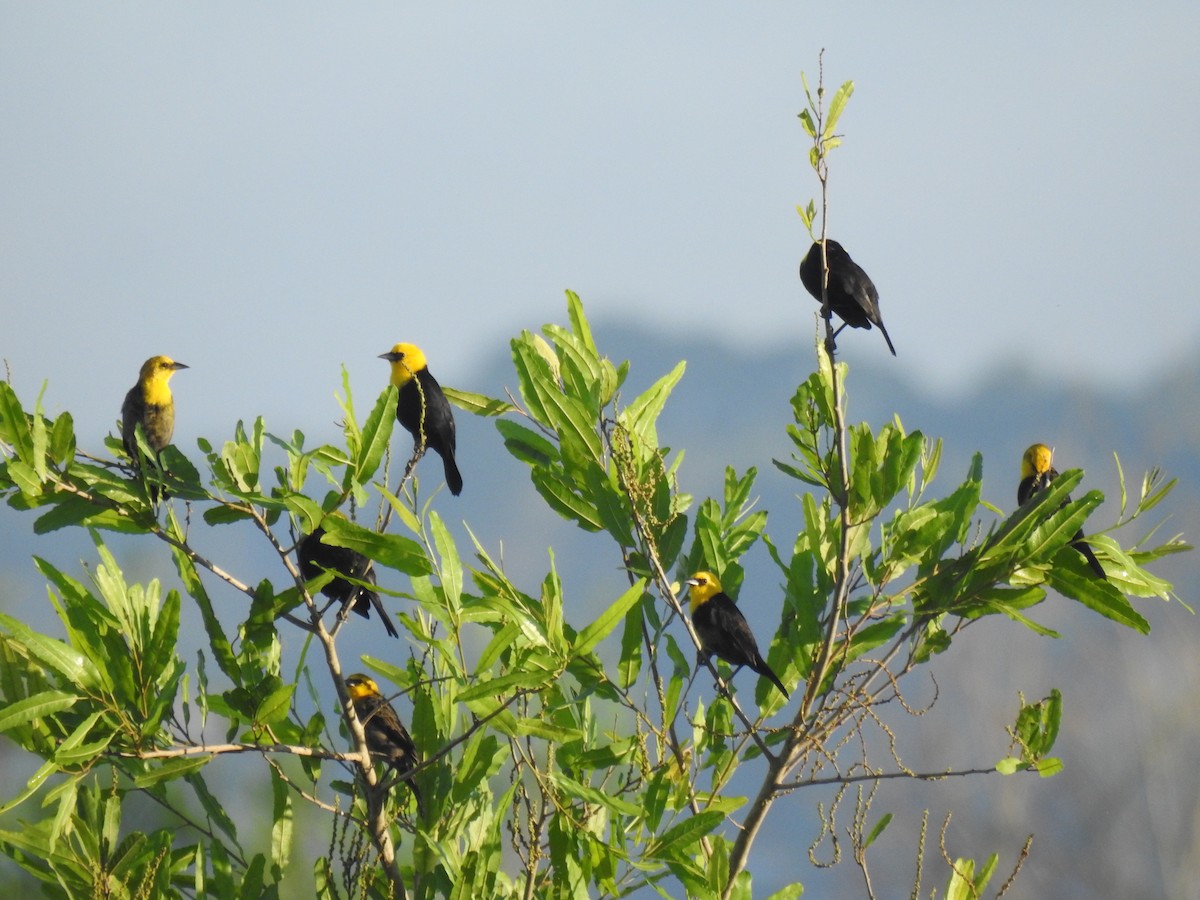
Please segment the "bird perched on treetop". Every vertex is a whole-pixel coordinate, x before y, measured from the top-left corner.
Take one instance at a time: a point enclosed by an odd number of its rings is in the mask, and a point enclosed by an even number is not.
[[[790,695],[780,680],[760,654],[756,641],[744,616],[730,597],[723,592],[720,582],[711,572],[702,571],[696,573],[685,582],[690,588],[690,608],[694,626],[704,653],[715,655],[737,667],[748,666],[754,671],[770,680],[786,697]]]
[[[141,367],[137,383],[128,391],[122,406],[122,441],[127,452],[135,465],[140,465],[136,436],[136,425],[142,425],[147,444],[158,454],[172,439],[174,423],[174,400],[168,383],[175,371],[190,367],[162,355],[149,358]]]
[[[363,726],[368,749],[376,760],[385,762],[400,778],[407,781],[414,795],[419,813],[423,810],[422,797],[416,784],[408,775],[420,761],[413,741],[394,709],[381,694],[374,680],[364,674],[355,674],[348,677],[345,683],[356,714]]]
[[[826,239],[826,251],[828,266],[827,296],[830,310],[842,319],[844,323],[833,333],[835,338],[846,325],[870,330],[873,324],[881,330],[893,357],[896,352],[881,318],[878,302],[879,294],[872,281],[862,268],[855,263],[839,243],[831,239]],[[816,241],[812,246],[800,264],[799,272],[803,285],[818,302],[822,302],[822,289],[823,271],[821,241]]]
[[[1054,450],[1043,444],[1037,443],[1030,446],[1023,455],[1021,466],[1021,480],[1018,487],[1018,504],[1023,505],[1031,498],[1047,489],[1059,474],[1052,464]],[[1106,573],[1090,546],[1084,539],[1084,532],[1080,528],[1072,539],[1072,546],[1082,554],[1093,571],[1099,578],[1107,580]],[[1063,504],[1071,501],[1068,496]]]
[[[319,526],[310,534],[302,538],[298,545],[298,557],[301,574],[306,581],[316,577],[324,570],[330,570],[375,585],[376,577],[371,560],[362,554],[348,548],[335,546],[321,542],[326,530]],[[383,606],[378,593],[362,586],[354,584],[340,577],[336,577],[320,590],[323,595],[343,604],[352,601],[352,610],[365,618],[370,618],[370,608],[374,607],[389,635],[398,638],[398,632]]]
[[[424,353],[416,346],[406,343],[397,343],[390,352],[379,355],[392,364],[390,382],[398,387],[397,419],[413,436],[417,446],[431,448],[442,457],[446,482],[452,494],[457,495],[461,493],[463,482],[455,460],[456,444],[456,431],[452,410],[438,382],[429,371]]]

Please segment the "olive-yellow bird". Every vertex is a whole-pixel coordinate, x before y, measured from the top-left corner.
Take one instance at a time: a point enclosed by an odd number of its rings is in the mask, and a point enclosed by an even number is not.
[[[136,436],[136,426],[141,424],[147,443],[157,454],[170,443],[173,433],[175,417],[175,408],[169,381],[175,372],[189,367],[162,355],[149,358],[141,367],[137,383],[128,392],[123,402],[121,415],[122,421],[121,431],[124,447],[135,465],[140,465]]]
[[[422,797],[413,779],[408,775],[420,762],[414,742],[393,708],[382,695],[373,679],[362,673],[349,676],[345,683],[356,714],[363,726],[368,749],[376,760],[385,762],[400,779],[407,781],[413,793],[419,812],[423,809]]]

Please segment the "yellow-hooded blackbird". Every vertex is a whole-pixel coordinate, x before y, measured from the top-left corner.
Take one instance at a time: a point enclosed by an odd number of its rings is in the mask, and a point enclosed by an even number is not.
[[[773,683],[786,697],[790,695],[780,680],[760,654],[756,641],[745,618],[732,599],[723,592],[719,580],[710,572],[702,571],[696,573],[685,582],[690,588],[690,606],[693,623],[704,652],[725,660],[736,667],[747,666]]]
[[[158,454],[172,439],[175,415],[174,400],[168,383],[175,371],[188,368],[185,364],[174,361],[168,357],[159,355],[146,360],[140,370],[137,383],[128,392],[124,400],[121,413],[122,423],[121,430],[124,447],[135,465],[141,465],[136,438],[136,426],[141,423],[148,445]]]
[[[415,746],[412,739],[393,708],[382,695],[373,679],[364,674],[355,674],[348,677],[345,683],[357,716],[363,725],[368,748],[374,760],[385,762],[400,779],[407,781],[416,800],[419,813],[423,807],[422,797],[414,780],[408,775],[420,762]]]
[[[1037,443],[1029,447],[1023,455],[1021,466],[1021,480],[1018,487],[1018,502],[1021,506],[1032,497],[1046,489],[1059,474],[1052,464],[1053,450],[1044,444]],[[1099,578],[1107,579],[1106,573],[1090,546],[1084,539],[1084,534],[1081,528],[1072,539],[1072,546],[1082,554],[1093,571]],[[1071,501],[1069,497],[1064,502]]]
[[[416,346],[406,343],[398,343],[388,352],[379,356],[392,364],[390,382],[398,387],[397,420],[413,435],[415,443],[432,449],[442,457],[446,482],[452,494],[459,495],[464,483],[456,463],[456,431],[452,410],[438,382],[429,371],[424,353]]]
[[[834,338],[846,325],[870,330],[873,324],[880,329],[893,356],[897,354],[882,321],[878,303],[879,295],[875,286],[863,269],[855,263],[839,243],[831,239],[826,239],[828,270],[827,294],[830,310],[841,318],[844,324],[834,332]],[[800,264],[799,272],[803,285],[818,302],[822,302],[822,280],[823,270],[821,244],[818,240],[812,246]]]
[[[376,576],[370,559],[354,550],[323,543],[324,528],[318,527],[309,535],[303,537],[298,546],[298,557],[301,574],[306,581],[316,577],[324,570],[330,570],[372,584],[376,584]],[[332,600],[343,603],[352,602],[352,610],[365,618],[370,618],[370,609],[374,607],[389,635],[398,638],[398,633],[376,592],[338,577],[331,580],[320,592]]]

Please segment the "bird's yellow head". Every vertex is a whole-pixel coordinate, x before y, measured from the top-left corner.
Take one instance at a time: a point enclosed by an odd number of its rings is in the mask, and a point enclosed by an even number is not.
[[[345,682],[349,694],[352,700],[359,700],[370,697],[377,697],[381,695],[375,681],[365,674],[355,674],[348,677]]]
[[[390,352],[381,354],[379,358],[387,360],[391,363],[391,372],[390,383],[399,387],[405,386],[418,372],[425,369],[427,365],[424,353],[415,345],[407,343],[396,343]]]
[[[690,610],[694,613],[698,607],[722,591],[722,586],[716,576],[706,571],[700,571],[691,576],[685,583],[690,586]]]
[[[1036,475],[1043,475],[1052,468],[1053,450],[1044,444],[1037,443],[1030,446],[1023,455],[1021,467],[1021,480]]]
[[[142,388],[144,399],[151,404],[160,405],[170,402],[171,396],[168,381],[176,370],[190,368],[185,364],[177,362],[166,356],[159,355],[150,358],[144,362],[140,370],[138,383]]]

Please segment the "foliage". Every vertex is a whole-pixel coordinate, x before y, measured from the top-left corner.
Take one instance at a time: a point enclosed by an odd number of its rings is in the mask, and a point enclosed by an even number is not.
[[[792,399],[794,458],[776,466],[816,492],[801,495],[804,525],[787,552],[766,534],[768,512],[753,508],[754,471],[727,474],[723,496],[696,503],[676,487],[681,457],[660,444],[655,422],[685,369],[679,364],[629,403],[620,400],[628,366],[615,366],[596,349],[580,302],[570,295],[569,324],[512,341],[520,404],[465,396],[463,404],[494,417],[508,452],[528,464],[532,486],[563,519],[609,539],[626,573],[599,615],[575,622],[555,570],[531,593],[514,583],[482,545],[467,564],[438,513],[379,479],[395,401],[389,387],[360,426],[346,385],[344,447],[305,447],[303,435],[273,436],[258,419],[219,447],[201,441],[205,473],[173,447],[158,478],[175,499],[158,509],[146,484],[116,460],[79,451],[68,413],[50,421],[37,404],[27,413],[7,384],[0,384],[0,437],[6,449],[0,484],[9,505],[33,512],[35,532],[82,526],[94,537],[98,562],[89,585],[38,558],[65,636],[40,635],[12,616],[0,616],[0,731],[44,763],[27,785],[4,799],[7,808],[41,801],[48,814],[0,837],[4,852],[64,895],[89,891],[100,881],[132,894],[270,896],[290,862],[293,804],[322,803],[334,829],[353,834],[315,864],[322,896],[354,882],[384,896],[388,867],[371,864],[373,787],[356,751],[345,752],[325,716],[348,718],[348,706],[300,716],[303,683],[328,678],[341,690],[344,611],[320,605],[314,594],[328,574],[305,585],[289,555],[298,535],[322,523],[331,539],[411,578],[401,626],[415,653],[406,666],[372,661],[373,671],[411,699],[413,732],[426,757],[417,779],[432,807],[418,820],[402,788],[378,798],[391,834],[410,849],[392,871],[415,895],[620,894],[673,877],[692,895],[749,891],[744,852],[725,824],[732,814],[756,828],[780,796],[841,771],[882,772],[846,736],[868,727],[908,673],[950,649],[961,630],[1000,615],[1047,634],[1028,612],[1052,588],[1121,624],[1146,630],[1126,595],[1167,597],[1171,588],[1142,567],[1179,543],[1127,552],[1110,539],[1098,545],[1115,581],[1090,579],[1068,542],[1100,498],[1094,491],[1064,505],[1082,473],[1066,471],[1048,492],[1004,518],[980,509],[981,459],[949,494],[929,497],[941,447],[894,421],[874,433],[863,423],[848,428],[846,528],[833,495],[843,465],[832,443],[834,365],[825,354]],[[768,660],[786,683],[804,687],[800,707],[785,716],[783,697],[763,680],[749,712],[719,663],[716,694],[707,698],[688,661],[697,645],[678,595],[680,581],[699,567],[714,570],[736,597],[744,554],[762,539],[783,581],[779,626],[769,643]],[[216,776],[227,753],[261,752],[274,786],[272,852],[246,857]],[[195,503],[207,528],[249,528],[275,548],[287,577],[241,582],[200,555],[176,512]],[[156,538],[174,562],[185,593],[127,582],[102,536],[107,530]],[[999,770],[1050,772],[1061,702],[1058,694],[1021,710],[1013,730],[1016,753]],[[203,810],[204,827],[142,831],[122,825],[129,802],[141,793],[190,823],[187,798]],[[329,514],[376,495],[402,533],[378,531]],[[214,578],[236,586],[246,600],[235,632],[223,626],[209,594]],[[208,649],[193,667],[176,652],[185,608],[198,610]],[[751,802],[728,791],[735,773],[765,756],[764,790]],[[322,653],[304,652],[301,682],[281,670],[282,644],[308,638]],[[1129,522],[1163,497],[1160,483],[1150,480]],[[840,608],[830,605],[844,570],[850,599]],[[284,463],[265,469],[268,443],[283,451]]]
[[[865,874],[868,849],[893,818],[868,819],[874,787],[883,777],[947,777],[913,771],[900,762],[885,721],[907,676],[948,653],[963,630],[1006,619],[1051,636],[1032,611],[1050,589],[1127,628],[1149,630],[1130,597],[1170,598],[1172,588],[1144,566],[1186,546],[1177,540],[1125,550],[1111,533],[1093,542],[1111,580],[1092,579],[1069,542],[1102,498],[1093,490],[1068,503],[1083,474],[1068,470],[1034,501],[1008,514],[981,504],[982,457],[976,456],[960,484],[934,495],[942,445],[893,421],[878,430],[846,423],[845,366],[819,345],[816,368],[791,398],[791,458],[774,464],[797,483],[804,527],[789,542],[767,532],[768,511],[755,508],[755,471],[727,471],[722,496],[697,501],[679,488],[683,455],[660,441],[657,421],[686,368],[681,362],[628,402],[622,395],[629,369],[599,352],[578,297],[568,293],[568,323],[512,340],[516,392],[509,400],[446,390],[461,410],[493,418],[506,451],[528,466],[531,485],[548,508],[607,547],[622,574],[599,586],[600,610],[583,614],[588,598],[568,597],[553,565],[537,586],[519,585],[477,540],[465,555],[431,502],[420,502],[409,465],[393,490],[387,465],[397,392],[389,386],[360,420],[345,377],[342,443],[308,448],[304,434],[271,435],[260,417],[219,444],[199,441],[199,459],[168,446],[159,466],[130,469],[115,438],[96,454],[79,448],[70,414],[49,418],[0,382],[0,497],[33,516],[34,532],[86,528],[98,559],[87,584],[38,557],[63,636],[40,634],[13,616],[0,614],[0,732],[42,764],[30,781],[0,796],[3,810],[21,808],[23,828],[0,832],[0,850],[43,882],[47,895],[272,897],[295,866],[297,805],[322,810],[330,838],[311,875],[316,896],[588,897],[625,895],[641,889],[703,897],[751,897],[750,848],[776,803],[860,789],[848,835]],[[390,697],[407,696],[413,736],[425,759],[415,774],[427,807],[418,814],[406,789],[374,769],[344,684],[348,610],[321,601],[329,572],[305,583],[292,556],[298,538],[319,526],[329,538],[408,578],[410,589],[395,606],[410,655],[404,664],[366,660]],[[745,555],[760,540],[780,574],[778,626],[764,640],[770,665],[797,694],[789,704],[770,684],[742,672],[735,687],[727,665],[696,655],[698,640],[680,601],[680,585],[694,570],[712,570],[735,600],[743,588]],[[1056,692],[1018,710],[1009,757],[978,771],[1051,775],[1063,698]],[[223,771],[234,754],[253,754],[270,779],[269,849],[250,853]],[[230,528],[265,543],[280,561],[274,572],[242,580],[196,550],[206,529]],[[111,531],[136,536],[170,556],[183,591],[128,582],[104,538]],[[994,854],[982,865],[948,858],[946,896],[978,896],[997,868]],[[851,87],[844,85],[827,119],[814,107],[806,121],[821,166]],[[1162,500],[1173,485],[1153,472],[1132,511],[1122,502],[1121,530]],[[198,615],[206,646],[193,665],[179,655],[180,629]],[[243,597],[232,628],[210,593],[221,582]],[[173,826],[145,830],[133,811],[145,799],[164,810]],[[760,779],[756,795],[743,798],[732,786],[737,775]],[[284,644],[300,650],[292,672],[282,666]],[[872,733],[882,734],[890,763],[879,764]],[[770,605],[770,586],[744,586]],[[798,897],[799,882],[774,896]],[[354,516],[377,508],[373,524]]]

